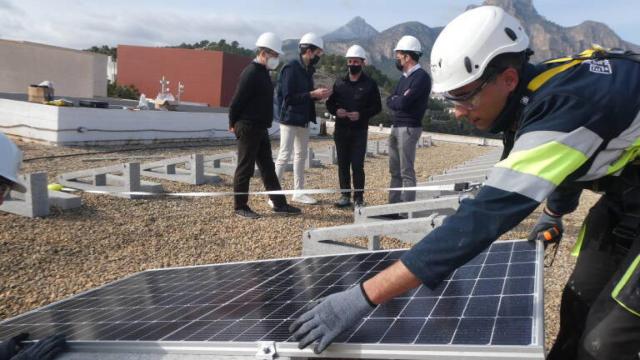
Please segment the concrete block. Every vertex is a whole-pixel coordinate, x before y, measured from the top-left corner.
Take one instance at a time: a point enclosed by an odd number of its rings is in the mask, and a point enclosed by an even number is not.
[[[49,215],[49,202],[47,186],[47,175],[44,171],[38,173],[34,173],[22,175],[19,180],[25,187],[28,190],[23,194],[12,191],[9,196],[0,207],[0,211],[8,212],[18,215],[32,218],[37,217],[44,217]]]
[[[72,209],[81,207],[82,205],[81,197],[69,193],[56,191],[48,190],[49,204],[51,207],[55,207],[64,210]]]
[[[418,141],[417,146],[418,148],[429,147],[433,145],[432,140],[433,139],[429,136],[421,136]]]
[[[336,165],[338,163],[337,160],[337,154],[335,146],[330,146],[324,151],[319,151],[314,153],[314,158],[320,161],[320,164],[332,165]]]
[[[310,148],[309,149],[307,160],[305,163],[305,167],[306,169],[311,168],[318,168],[323,167],[322,161],[316,156],[316,151]]]
[[[209,155],[204,155],[204,173],[210,176],[216,175],[221,175],[234,176],[235,171],[237,162],[237,154],[234,152],[230,152],[226,153]]]
[[[123,164],[105,167],[72,172],[59,175],[58,182],[62,185],[70,188],[74,188],[87,191],[105,191],[108,195],[132,199],[144,197],[141,195],[130,194],[130,192],[139,192],[160,193],[164,191],[160,184],[140,180],[140,163],[126,163]],[[87,181],[88,178],[93,181]]]
[[[204,156],[201,154],[192,154],[192,155],[169,159],[162,160],[150,163],[141,164],[141,174],[144,176],[157,178],[189,184],[198,185],[208,183],[217,183],[221,181],[220,177],[213,175],[206,175],[204,171]],[[177,165],[184,165],[181,169]]]

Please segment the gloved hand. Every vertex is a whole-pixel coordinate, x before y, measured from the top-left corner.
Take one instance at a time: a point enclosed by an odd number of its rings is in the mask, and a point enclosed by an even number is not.
[[[364,294],[360,284],[342,292],[330,295],[315,302],[309,305],[309,309],[291,324],[289,330],[293,335],[294,339],[299,342],[299,349],[303,349],[314,341],[318,341],[313,351],[318,354],[325,350],[330,343],[342,332],[352,327],[357,321],[365,316],[374,308]]]
[[[0,360],[8,360],[18,353],[22,346],[22,342],[28,338],[29,334],[25,333],[22,333],[16,336],[15,336],[4,342],[0,343]]]
[[[61,334],[47,336],[34,344],[26,347],[10,360],[51,360],[62,351],[66,348],[66,341],[65,336]]]
[[[530,233],[528,237],[528,241],[534,241],[539,238],[544,241],[545,246],[551,243],[557,243],[562,239],[563,229],[562,216],[555,216],[548,213],[545,209]]]

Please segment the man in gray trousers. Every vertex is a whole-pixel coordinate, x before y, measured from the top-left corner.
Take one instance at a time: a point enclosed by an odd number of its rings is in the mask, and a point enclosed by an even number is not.
[[[389,168],[391,176],[390,188],[416,187],[416,177],[414,167],[417,143],[422,133],[422,119],[426,111],[431,90],[431,78],[421,67],[418,61],[422,53],[421,45],[418,39],[408,35],[402,37],[394,50],[396,58],[396,66],[403,74],[392,94],[386,100],[387,106],[393,113],[391,133],[388,141],[389,145]],[[389,191],[389,203],[414,201],[416,196],[415,191]]]

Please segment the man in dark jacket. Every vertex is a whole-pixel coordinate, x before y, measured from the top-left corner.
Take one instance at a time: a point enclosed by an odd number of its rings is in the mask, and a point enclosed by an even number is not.
[[[273,70],[278,66],[281,49],[281,41],[274,33],[264,33],[257,40],[257,55],[253,62],[244,69],[240,77],[229,111],[229,128],[236,136],[238,140],[238,163],[234,176],[234,206],[235,214],[241,217],[255,219],[259,217],[247,204],[250,179],[254,171],[254,167],[257,162],[265,188],[270,191],[281,190],[272,157],[271,144],[267,129],[272,126],[273,110],[272,102],[273,96],[273,86],[268,71]],[[300,214],[300,209],[288,205],[284,195],[270,195],[270,199],[274,205],[272,211],[282,214]]]
[[[396,68],[404,73],[392,94],[387,99],[387,106],[393,113],[393,122],[389,142],[389,165],[391,177],[390,188],[416,187],[416,177],[414,168],[416,145],[422,133],[422,119],[426,111],[431,90],[431,80],[428,74],[421,67],[418,61],[422,53],[421,45],[417,38],[408,35],[402,37],[394,50],[396,57]],[[389,203],[415,201],[415,191],[389,191]]]
[[[284,168],[289,161],[293,152],[294,190],[304,190],[304,163],[308,153],[309,127],[310,122],[316,123],[315,101],[323,100],[329,97],[331,90],[324,88],[314,89],[313,75],[315,71],[315,67],[323,53],[323,42],[322,38],[312,33],[307,33],[299,41],[299,58],[291,61],[282,68],[278,81],[277,95],[275,99],[275,114],[280,123],[280,145],[279,154],[276,163],[276,171],[278,178],[282,180]],[[318,201],[303,193],[292,196],[292,201],[305,204],[314,204]]]
[[[365,183],[364,162],[367,145],[368,123],[369,119],[381,111],[381,104],[380,95],[377,83],[362,71],[367,57],[365,51],[360,45],[352,45],[346,53],[348,71],[346,75],[336,80],[333,87],[333,92],[326,103],[328,111],[336,117],[334,133],[334,139],[336,146],[338,162],[340,187],[343,191],[351,189],[351,180],[350,167],[353,172],[353,184],[354,190],[353,197],[355,206],[364,206],[363,193]],[[345,207],[351,205],[351,198],[349,192],[343,192],[341,197],[335,205],[339,207]]]

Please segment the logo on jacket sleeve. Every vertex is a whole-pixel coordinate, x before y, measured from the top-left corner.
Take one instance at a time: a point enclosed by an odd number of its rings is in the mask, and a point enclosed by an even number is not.
[[[611,65],[609,60],[605,59],[602,60],[587,60],[586,59],[585,64],[589,64],[590,68],[589,67],[590,72],[596,73],[599,74],[611,75],[612,74],[612,70]]]

